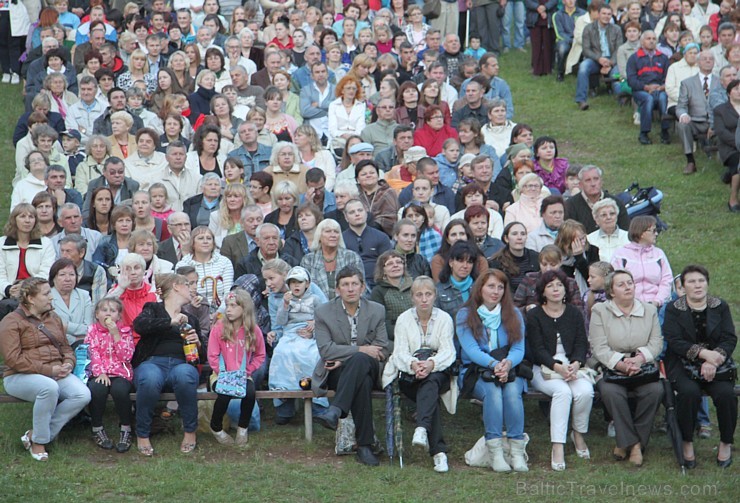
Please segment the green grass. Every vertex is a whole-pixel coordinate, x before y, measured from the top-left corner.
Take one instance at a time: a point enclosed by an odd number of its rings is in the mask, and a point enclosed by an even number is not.
[[[333,434],[317,427],[311,446],[303,441],[303,427],[296,425],[279,428],[272,425],[272,404],[264,402],[263,432],[252,434],[247,452],[237,452],[220,446],[208,435],[199,435],[199,447],[193,457],[184,457],[177,452],[181,435],[176,421],[172,432],[154,436],[152,442],[158,454],[146,460],[133,451],[124,455],[100,451],[90,442],[88,432],[79,428],[64,432],[50,450],[50,463],[36,463],[21,449],[19,438],[31,425],[31,404],[0,406],[0,456],[6,463],[0,474],[0,500],[9,502],[44,501],[322,501],[468,501],[499,500],[535,501],[578,500],[664,501],[691,497],[698,501],[736,500],[740,489],[740,462],[721,473],[713,462],[718,437],[716,426],[712,439],[696,441],[699,468],[684,477],[677,470],[666,434],[654,433],[643,469],[611,461],[612,440],[607,438],[601,413],[594,410],[589,441],[593,459],[589,463],[576,458],[571,445],[566,451],[567,471],[555,474],[549,469],[549,431],[536,403],[526,401],[526,429],[533,441],[529,444],[530,470],[529,474],[495,475],[491,470],[465,467],[463,456],[483,432],[479,409],[461,400],[456,416],[443,415],[451,469],[447,475],[434,474],[429,456],[409,449],[413,424],[407,419],[404,426],[406,443],[405,468],[383,466],[375,470],[359,466],[352,457],[333,456]],[[675,138],[672,145],[639,146],[630,108],[618,108],[612,97],[605,94],[591,100],[591,110],[581,113],[573,102],[575,82],[572,76],[560,85],[551,78],[534,78],[529,75],[529,56],[513,52],[502,57],[502,76],[512,85],[517,121],[533,125],[536,136],[548,134],[558,139],[560,154],[577,163],[594,163],[605,169],[606,187],[614,194],[638,180],[641,185],[655,185],[665,192],[662,217],[670,226],[657,243],[666,251],[675,274],[691,261],[706,264],[712,273],[711,291],[729,301],[736,320],[740,318],[740,295],[737,250],[740,243],[740,218],[727,212],[728,187],[720,183],[721,164],[697,154],[700,173],[688,178],[681,174],[685,161]],[[18,88],[2,84],[0,136],[0,178],[9,182],[0,186],[0,215],[6,219],[15,157],[11,141],[14,124],[23,109]],[[382,403],[376,401],[376,425],[383,440]],[[113,413],[108,416],[109,433],[115,433]]]

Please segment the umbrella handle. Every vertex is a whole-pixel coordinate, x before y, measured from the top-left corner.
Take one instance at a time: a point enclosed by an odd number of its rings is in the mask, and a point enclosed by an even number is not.
[[[662,359],[659,363],[659,368],[660,374],[662,378],[667,379],[667,375],[665,369],[664,361]]]

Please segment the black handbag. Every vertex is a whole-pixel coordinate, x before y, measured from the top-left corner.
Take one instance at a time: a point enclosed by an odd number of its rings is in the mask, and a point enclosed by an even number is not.
[[[618,384],[627,387],[632,388],[659,381],[660,376],[658,367],[653,363],[646,363],[641,366],[641,371],[637,374],[631,376],[611,369],[607,369],[604,376],[605,382],[614,384]]]
[[[716,372],[713,381],[726,381],[735,382],[737,379],[737,365],[730,356],[716,369]],[[691,361],[684,359],[682,359],[685,371],[692,380],[699,382],[707,382],[701,374],[702,361]]]
[[[436,355],[436,351],[430,348],[426,347],[421,347],[414,352],[412,356],[421,361],[425,361],[432,357]],[[399,375],[399,381],[408,383],[412,383],[416,381],[416,376],[400,370]]]

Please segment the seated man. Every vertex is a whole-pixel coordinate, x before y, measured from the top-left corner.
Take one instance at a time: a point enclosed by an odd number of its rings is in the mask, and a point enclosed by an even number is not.
[[[253,274],[259,278],[261,291],[264,291],[265,285],[261,270],[265,262],[272,259],[280,258],[286,261],[292,266],[298,265],[296,260],[291,257],[284,256],[279,253],[281,245],[280,230],[277,226],[271,223],[262,223],[256,228],[255,237],[258,247],[254,249],[247,255],[239,259],[234,268],[234,277],[238,278],[243,275],[248,274]]]
[[[699,135],[706,135],[710,132],[709,121],[709,111],[708,98],[710,93],[721,86],[719,77],[712,74],[714,66],[714,54],[706,49],[699,54],[699,73],[681,81],[676,109],[677,125],[677,132],[683,146],[683,150],[687,160],[687,164],[684,170],[684,174],[689,175],[696,172],[696,166],[693,153],[694,145],[694,139]]]
[[[103,174],[89,183],[82,210],[85,218],[89,215],[92,194],[95,188],[105,186],[111,189],[114,198],[113,203],[118,205],[127,200],[131,199],[134,193],[139,190],[139,183],[129,177],[125,177],[125,167],[124,162],[119,158],[114,156],[106,159],[103,166]]]
[[[47,192],[53,196],[57,203],[57,208],[68,202],[72,203],[82,208],[83,202],[81,194],[76,190],[72,188],[65,188],[67,180],[67,172],[64,167],[56,164],[52,164],[46,169],[45,176],[45,183],[47,187]]]
[[[244,207],[242,211],[241,222],[243,231],[232,234],[225,237],[221,246],[220,253],[231,261],[235,268],[240,259],[248,255],[258,247],[256,239],[256,230],[263,222],[263,213],[259,206],[253,205],[249,205]]]
[[[403,163],[406,151],[413,146],[414,141],[413,134],[414,130],[411,126],[399,125],[393,129],[393,144],[386,148],[377,152],[374,159],[382,171],[388,172],[395,166]]]
[[[361,257],[364,266],[368,289],[372,290],[375,285],[374,279],[376,262],[379,256],[384,252],[391,249],[390,238],[383,232],[367,225],[368,215],[364,204],[358,199],[354,199],[347,202],[344,208],[344,212],[349,228],[342,233],[346,248],[356,252]]]
[[[590,75],[600,73],[611,78],[617,73],[617,57],[618,49],[622,42],[622,33],[620,28],[611,22],[612,18],[612,7],[606,3],[600,7],[597,20],[587,25],[583,31],[582,43],[584,60],[580,63],[577,79],[576,102],[581,110],[587,110],[589,106],[587,100]]]
[[[238,135],[242,145],[238,148],[228,153],[228,157],[233,157],[239,159],[242,163],[244,167],[244,180],[249,180],[253,173],[264,170],[269,166],[270,158],[272,154],[272,147],[259,143],[258,140],[259,132],[256,124],[250,121],[244,121],[238,127]]]
[[[617,220],[618,227],[625,230],[629,228],[630,219],[625,207],[620,201],[610,195],[602,189],[602,171],[599,167],[592,165],[585,165],[578,174],[581,187],[581,193],[568,199],[565,204],[565,218],[575,220],[583,224],[588,235],[598,229],[592,213],[592,209],[595,203],[607,197],[615,200],[619,209]]]
[[[464,96],[466,104],[452,113],[451,124],[456,130],[463,119],[470,118],[476,119],[481,126],[488,124],[489,120],[488,113],[488,107],[484,101],[484,96],[488,91],[488,87],[487,78],[481,75],[476,75],[467,83]]]
[[[393,133],[398,124],[394,119],[395,103],[394,99],[389,97],[380,99],[375,109],[377,116],[377,120],[364,128],[361,133],[362,141],[372,144],[376,152],[391,146]]]
[[[307,192],[300,195],[300,203],[309,202],[317,206],[324,215],[337,209],[335,194],[331,191],[326,190],[326,173],[320,168],[315,167],[310,169],[306,173],[306,180]]]
[[[360,463],[376,467],[380,464],[371,447],[374,442],[374,434],[371,392],[382,371],[381,362],[387,359],[389,353],[385,319],[385,309],[379,304],[361,298],[365,288],[362,272],[358,269],[348,266],[337,272],[336,279],[336,298],[316,309],[314,336],[318,346],[321,359],[317,365],[312,378],[312,390],[319,396],[324,396],[328,389],[337,390],[333,402],[325,414],[316,418],[327,428],[337,430],[339,417],[345,417],[351,412],[354,420],[357,445],[357,458]]]
[[[70,234],[59,240],[59,251],[60,258],[65,258],[71,260],[74,264],[77,271],[77,287],[89,293],[93,304],[94,305],[107,294],[107,278],[105,270],[91,261],[85,259],[86,252],[88,247],[87,241],[80,234]]]
[[[102,236],[100,232],[82,226],[83,221],[81,212],[79,207],[73,203],[66,203],[59,208],[59,224],[62,228],[61,232],[51,238],[54,246],[57,258],[61,258],[60,241],[68,235],[80,235],[88,244],[85,256],[86,260],[92,261],[92,257]]]
[[[629,58],[627,65],[627,79],[640,112],[640,134],[638,138],[639,142],[644,145],[652,144],[649,134],[652,128],[653,110],[657,108],[661,116],[661,143],[670,144],[669,128],[672,122],[666,118],[667,110],[667,95],[665,91],[665,83],[666,73],[669,63],[668,57],[656,49],[657,38],[655,32],[647,30],[640,37],[641,48]]]
[[[586,11],[576,6],[575,0],[564,0],[562,9],[555,13],[553,17],[553,22],[555,29],[556,39],[555,56],[556,78],[558,82],[562,82],[564,78],[566,59],[573,43],[574,37],[575,23],[577,18],[586,14]]]
[[[168,226],[171,236],[160,243],[157,252],[157,257],[170,262],[176,264],[186,255],[190,253],[190,240],[192,228],[190,219],[188,215],[181,211],[175,211],[168,216],[167,221]]]

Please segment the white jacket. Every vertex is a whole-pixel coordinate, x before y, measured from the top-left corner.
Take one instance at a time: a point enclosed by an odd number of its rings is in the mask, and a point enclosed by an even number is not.
[[[14,37],[24,37],[29,34],[31,23],[28,12],[25,5],[20,0],[16,3],[10,3],[9,10],[11,26],[11,35]]]
[[[27,249],[25,259],[26,268],[32,277],[40,277],[48,280],[50,268],[56,259],[55,251],[50,239],[42,236],[40,239],[32,240]],[[19,265],[20,252],[15,239],[5,236],[0,237],[0,299],[5,298],[5,291],[8,286],[12,286],[16,282]]]
[[[11,199],[10,212],[20,203],[31,203],[31,202],[37,193],[45,191],[47,187],[44,180],[40,180],[28,173],[25,178],[20,180],[13,189]]]

